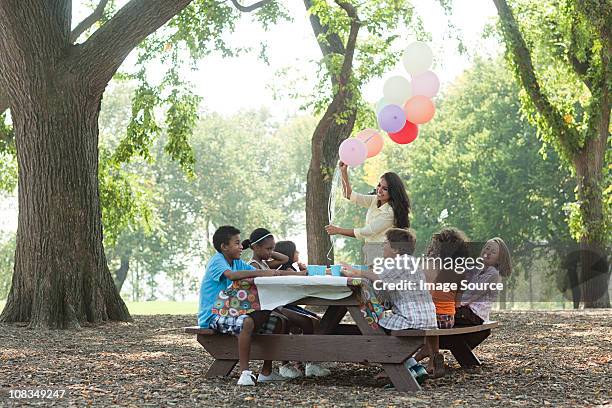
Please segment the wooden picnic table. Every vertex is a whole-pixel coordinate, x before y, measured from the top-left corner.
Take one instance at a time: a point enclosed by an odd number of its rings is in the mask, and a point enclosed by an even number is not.
[[[293,302],[293,304],[320,306],[327,307],[317,331],[311,335],[275,334],[259,334],[252,337],[250,359],[256,360],[373,363],[380,363],[398,391],[420,391],[420,386],[404,366],[403,362],[424,346],[426,336],[440,336],[440,349],[449,349],[462,367],[480,365],[480,362],[472,350],[489,336],[492,328],[497,327],[497,322],[491,322],[479,326],[457,327],[452,329],[412,330],[392,331],[388,336],[381,327],[372,327],[366,320],[361,311],[358,296],[354,293],[348,297],[338,300],[332,300],[309,297]],[[197,335],[197,341],[216,359],[206,373],[206,377],[229,375],[238,361],[238,342],[235,336],[219,334],[214,330],[188,326],[184,331]],[[340,323],[348,311],[355,324]]]

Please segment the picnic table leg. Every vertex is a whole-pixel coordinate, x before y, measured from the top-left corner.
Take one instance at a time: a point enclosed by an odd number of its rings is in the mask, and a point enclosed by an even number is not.
[[[326,311],[321,320],[315,334],[332,334],[335,330],[345,315],[347,311],[346,306],[329,306]]]
[[[382,366],[392,382],[396,390],[403,392],[412,392],[421,390],[420,386],[416,380],[405,367],[403,363],[395,364],[390,364],[382,364]],[[387,335],[381,327],[374,328],[368,324],[358,306],[351,306],[347,308],[351,316],[363,334],[373,335]]]
[[[398,364],[382,364],[382,366],[392,382],[394,386],[397,391],[406,392],[411,392],[420,391],[421,387],[413,376],[409,372],[405,367],[403,363]]]
[[[463,367],[470,367],[477,366],[481,365],[480,361],[474,354],[472,350],[468,344],[465,338],[462,337],[454,339],[449,337],[448,341],[448,348],[459,363]]]
[[[489,337],[491,333],[491,330],[488,330],[479,332],[473,333],[468,334],[470,335],[466,335],[466,341],[469,346],[472,350],[482,343],[485,339]]]
[[[208,378],[220,376],[228,376],[231,372],[237,363],[239,361],[237,360],[216,359],[213,363],[209,368],[205,376]]]

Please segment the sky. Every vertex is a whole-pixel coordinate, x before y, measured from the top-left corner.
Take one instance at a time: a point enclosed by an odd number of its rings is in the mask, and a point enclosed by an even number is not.
[[[316,62],[322,57],[301,0],[284,1],[295,19],[278,25],[267,33],[255,24],[239,25],[236,33],[231,36],[231,44],[257,47],[262,40],[268,46],[270,66],[266,65],[254,55],[245,55],[238,58],[224,59],[218,56],[207,58],[199,64],[199,70],[193,77],[198,93],[204,97],[205,110],[228,114],[244,108],[267,106],[275,114],[282,117],[297,114],[300,105],[300,101],[293,101],[286,97],[275,101],[270,86],[278,86],[278,71],[287,67],[291,77],[299,77],[303,74],[314,79],[316,72]],[[431,48],[434,52],[434,70],[441,80],[443,86],[451,82],[470,65],[470,53],[497,52],[498,46],[496,42],[482,40],[481,34],[485,25],[494,21],[496,10],[491,0],[456,0],[451,20],[460,31],[469,55],[460,55],[457,49],[457,42],[449,37],[447,18],[436,0],[415,1],[418,13],[423,17],[426,30],[432,34]],[[385,76],[366,85],[363,90],[367,101],[374,103],[382,96],[382,89],[385,79],[394,75],[407,75],[401,64],[401,56],[398,52],[398,65]],[[404,34],[398,45],[403,49],[415,39]],[[313,83],[299,84],[309,89]]]
[[[196,93],[203,97],[202,111],[230,114],[239,110],[266,108],[280,121],[288,117],[300,114],[299,108],[303,101],[291,100],[282,89],[283,81],[279,79],[279,70],[286,69],[291,77],[315,78],[317,63],[321,55],[301,0],[283,0],[295,20],[276,25],[268,32],[246,17],[239,22],[236,32],[227,37],[230,44],[238,46],[250,46],[257,50],[261,41],[267,44],[270,66],[256,57],[255,53],[228,59],[215,55],[208,56],[198,64],[198,70],[187,72],[187,78],[194,84]],[[492,0],[455,0],[451,21],[459,31],[467,50],[467,54],[459,54],[456,41],[449,36],[448,19],[436,0],[415,0],[417,13],[422,16],[425,29],[432,34],[431,47],[434,53],[434,71],[440,79],[443,87],[448,85],[471,64],[471,60],[476,53],[480,55],[498,53],[500,49],[496,41],[482,39],[482,32],[485,26],[495,21],[496,11]],[[0,197],[0,232],[15,232],[17,227],[17,206],[16,197]],[[374,80],[363,88],[365,100],[374,103],[382,96],[382,90],[385,79],[394,75],[407,75],[401,64],[401,54],[398,52],[398,65],[380,79]],[[85,2],[74,0],[73,27],[90,12]],[[133,71],[134,54],[125,61],[122,71]],[[404,48],[415,39],[403,34],[400,48]],[[300,81],[297,86],[306,89],[313,87],[315,82]],[[152,75],[160,74],[163,70],[162,66],[151,66]],[[280,99],[275,99],[273,89],[280,89]],[[300,247],[305,246],[304,237],[299,237]],[[244,5],[251,2],[242,0]],[[307,253],[303,247],[301,253]]]

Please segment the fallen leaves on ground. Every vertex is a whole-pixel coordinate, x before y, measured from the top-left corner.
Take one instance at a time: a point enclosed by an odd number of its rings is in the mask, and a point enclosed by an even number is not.
[[[331,377],[298,379],[284,383],[262,384],[252,388],[235,386],[239,374],[237,367],[228,378],[205,379],[204,374],[212,359],[195,340],[195,336],[184,333],[182,328],[195,324],[195,316],[136,316],[133,323],[113,323],[71,331],[34,331],[20,325],[0,325],[0,405],[111,406],[244,406],[355,406],[362,407],[397,406],[605,406],[612,403],[612,310],[594,311],[524,312],[513,311],[496,313],[492,318],[500,321],[501,326],[474,352],[484,364],[476,369],[462,370],[449,352],[444,352],[448,368],[445,378],[427,381],[420,393],[408,394],[385,388],[385,382],[372,379],[381,369],[375,364],[326,363],[332,371]],[[9,399],[9,389],[67,389],[64,399]]]

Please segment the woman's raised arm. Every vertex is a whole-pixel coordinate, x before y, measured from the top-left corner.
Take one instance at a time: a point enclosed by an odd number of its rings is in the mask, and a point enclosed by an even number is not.
[[[348,173],[348,165],[347,165],[341,161],[339,162],[339,166],[341,173],[342,182],[343,188],[343,194],[346,199],[350,199],[351,193],[352,193],[352,189],[350,183]]]

